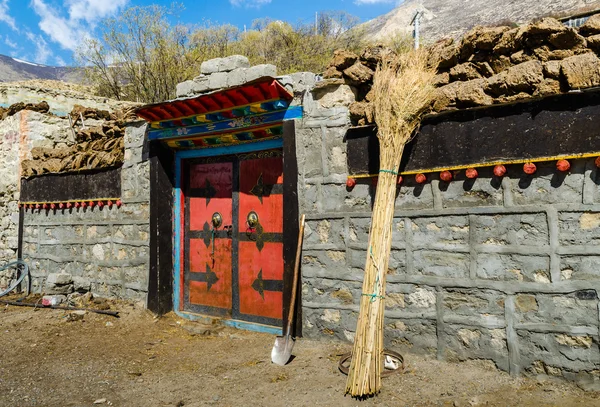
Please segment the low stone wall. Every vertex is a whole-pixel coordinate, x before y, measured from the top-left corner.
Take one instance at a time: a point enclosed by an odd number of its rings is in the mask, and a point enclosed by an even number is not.
[[[531,179],[505,177],[500,184],[493,179],[490,169],[482,169],[475,182],[459,177],[447,185],[434,180],[423,186],[408,180],[399,189],[393,228],[394,233],[387,280],[385,337],[387,347],[434,354],[446,360],[487,359],[511,373],[545,374],[585,381],[598,380],[599,351],[600,227],[600,176],[593,160],[573,160],[571,172],[558,182],[553,163],[539,164],[536,176]],[[348,125],[347,105],[325,109],[308,94],[304,97],[305,117],[297,125],[300,212],[307,214],[302,270],[303,280],[303,329],[306,336],[353,340],[359,308],[372,205],[376,189],[370,180],[360,180],[350,192],[346,187],[346,146],[344,138]]]
[[[145,301],[147,291],[149,262],[149,162],[142,157],[143,142],[146,126],[139,122],[128,125],[125,135],[125,163],[121,170],[122,204],[121,208],[113,207],[68,209],[52,211],[27,210],[24,217],[23,258],[30,265],[34,292],[55,293],[69,293],[75,291],[90,291],[97,295]]]

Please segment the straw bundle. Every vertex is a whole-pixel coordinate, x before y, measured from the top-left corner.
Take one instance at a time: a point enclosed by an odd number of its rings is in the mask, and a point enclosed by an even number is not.
[[[351,364],[346,385],[346,394],[360,398],[377,394],[381,388],[381,374],[383,366],[383,341],[385,280],[391,246],[392,230],[398,171],[404,147],[420,123],[423,114],[430,108],[434,94],[432,82],[435,72],[427,63],[427,54],[423,51],[413,51],[392,59],[388,57],[378,66],[373,83],[375,118],[378,128],[378,135],[380,146],[380,171],[371,224],[362,295]]]

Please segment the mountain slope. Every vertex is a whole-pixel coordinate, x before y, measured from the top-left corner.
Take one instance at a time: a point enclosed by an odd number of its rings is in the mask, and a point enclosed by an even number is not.
[[[58,80],[68,82],[81,82],[81,71],[76,68],[64,67],[54,67],[36,64],[28,62],[2,55],[0,55],[0,82],[11,82],[35,79]]]
[[[600,0],[449,0],[407,0],[398,7],[387,14],[365,23],[360,26],[365,32],[367,39],[375,41],[388,39],[399,33],[412,34],[412,28],[410,24],[416,11],[421,7],[424,12],[421,22],[421,37],[425,43],[431,43],[443,37],[458,37],[475,25],[491,25],[499,23],[507,24],[512,23],[521,24],[543,16],[567,15],[600,8]]]

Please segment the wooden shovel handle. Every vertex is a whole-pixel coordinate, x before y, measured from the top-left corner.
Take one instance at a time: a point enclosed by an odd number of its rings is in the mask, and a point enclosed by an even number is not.
[[[296,299],[298,280],[298,274],[302,249],[303,238],[305,225],[305,215],[303,214],[300,221],[300,228],[299,232],[297,249],[296,253],[292,287],[291,298],[288,317],[286,329],[286,335],[290,335],[290,333],[294,315]]]

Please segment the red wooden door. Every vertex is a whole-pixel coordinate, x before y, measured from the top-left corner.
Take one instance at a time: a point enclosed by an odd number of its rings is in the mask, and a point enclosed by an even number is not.
[[[280,154],[268,154],[267,158],[259,158],[255,155],[240,157],[222,157],[218,163],[196,160],[188,163],[185,172],[187,176],[185,193],[184,278],[184,310],[282,327],[283,293],[283,164]],[[212,220],[216,213],[221,216],[221,225],[216,227]],[[248,223],[249,213],[257,219],[257,224]]]
[[[239,310],[244,319],[264,321],[282,320],[283,270],[283,196],[282,191],[283,169],[281,156],[241,161],[240,166],[238,231],[240,235],[238,272],[239,278]],[[247,223],[248,216],[251,212],[257,215],[258,223],[254,228]]]
[[[192,311],[221,315],[231,315],[232,301],[232,237],[226,226],[232,225],[232,208],[233,164],[229,162],[209,164],[193,164],[189,166],[188,186],[186,196],[186,210],[185,263],[184,291],[186,308]],[[218,214],[221,219],[220,225],[213,224],[213,217]]]

